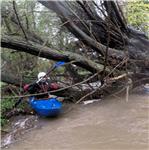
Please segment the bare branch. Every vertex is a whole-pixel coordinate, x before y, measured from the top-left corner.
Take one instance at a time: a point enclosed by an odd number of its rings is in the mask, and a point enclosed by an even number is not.
[[[16,17],[20,27],[21,28],[23,33],[26,40],[28,40],[27,36],[21,23],[16,9],[16,3],[17,2],[13,1],[13,8],[16,15]]]

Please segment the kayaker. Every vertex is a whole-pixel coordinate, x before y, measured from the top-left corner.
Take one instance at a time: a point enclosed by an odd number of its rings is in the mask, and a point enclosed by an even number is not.
[[[40,72],[38,75],[38,80],[34,83],[30,84],[26,84],[23,88],[25,92],[29,92],[30,94],[34,94],[38,93],[36,94],[40,93],[44,93],[45,94],[37,95],[35,96],[37,100],[38,99],[45,98],[49,98],[49,94],[45,92],[59,89],[59,85],[56,83],[52,83],[48,77],[47,76],[45,72]]]

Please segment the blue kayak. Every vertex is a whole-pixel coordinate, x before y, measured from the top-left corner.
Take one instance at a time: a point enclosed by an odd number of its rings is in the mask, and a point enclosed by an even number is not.
[[[36,97],[30,97],[29,99],[29,103],[34,110],[35,110],[38,115],[47,117],[49,116],[53,117],[51,116],[57,116],[61,111],[62,107],[62,103],[57,100],[56,98],[42,99],[38,100],[34,98]]]

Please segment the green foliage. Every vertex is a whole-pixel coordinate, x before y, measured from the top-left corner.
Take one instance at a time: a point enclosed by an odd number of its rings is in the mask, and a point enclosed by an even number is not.
[[[15,100],[11,98],[10,99],[6,99],[1,101],[1,113],[0,122],[2,127],[7,124],[9,120],[5,118],[6,113],[11,110],[12,110],[14,105],[15,105],[16,100]],[[28,109],[29,107],[28,103],[25,101],[24,101],[21,103],[20,104],[17,108],[20,110]]]
[[[2,100],[1,103],[1,113],[0,122],[2,127],[9,122],[7,121],[9,120],[5,119],[4,113],[5,115],[5,112],[8,112],[6,111],[12,109],[12,107],[13,107],[15,103],[14,100],[10,99],[5,99],[7,100]]]
[[[2,127],[8,123],[8,122],[9,121],[4,118],[0,118],[1,127]]]
[[[1,87],[5,85],[5,83],[0,81],[0,88],[3,88]]]
[[[2,100],[1,103],[1,111],[2,113],[9,109],[13,109],[12,108],[15,103],[16,102],[12,99],[4,99],[6,100]]]
[[[128,23],[135,27],[136,28],[145,32],[148,34],[149,34],[149,12],[148,14],[149,10],[149,2],[148,2],[145,0],[134,0],[136,1],[132,1],[128,2],[126,10],[127,14],[127,19]]]

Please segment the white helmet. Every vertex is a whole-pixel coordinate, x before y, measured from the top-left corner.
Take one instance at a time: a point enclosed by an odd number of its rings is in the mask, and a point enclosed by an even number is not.
[[[38,75],[38,80],[45,76],[47,74],[44,72],[40,72]]]

